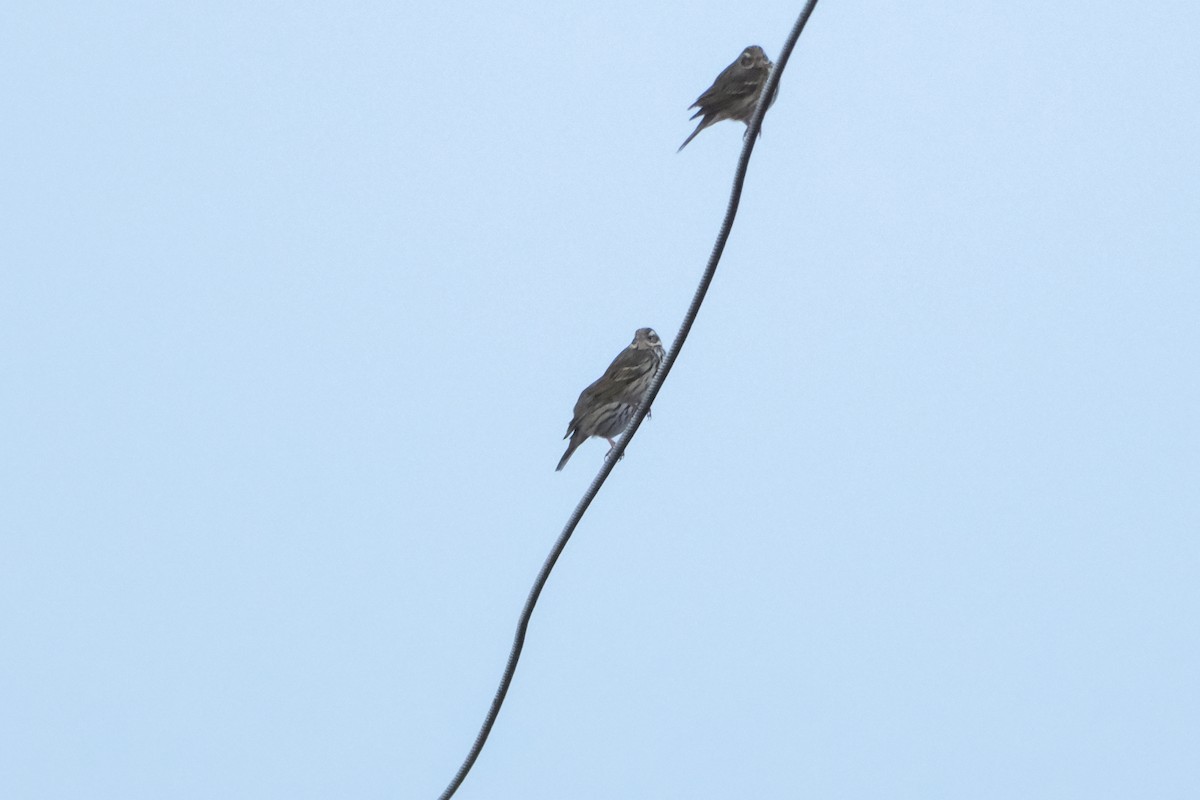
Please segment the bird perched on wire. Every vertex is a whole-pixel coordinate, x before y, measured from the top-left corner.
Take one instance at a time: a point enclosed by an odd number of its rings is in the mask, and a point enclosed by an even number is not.
[[[573,415],[564,438],[570,437],[570,442],[556,469],[561,471],[577,448],[590,437],[597,436],[607,439],[611,446],[615,446],[615,439],[628,424],[658,371],[664,357],[664,349],[656,332],[650,328],[637,329],[631,343],[618,354],[601,377],[582,392],[575,405]]]
[[[715,80],[712,85],[689,107],[699,109],[691,118],[703,117],[697,127],[679,148],[677,152],[681,151],[698,133],[717,122],[729,119],[742,121],[748,126],[759,97],[766,83],[773,65],[761,47],[754,45],[745,48],[737,60],[728,66]],[[774,103],[776,91],[769,103]]]

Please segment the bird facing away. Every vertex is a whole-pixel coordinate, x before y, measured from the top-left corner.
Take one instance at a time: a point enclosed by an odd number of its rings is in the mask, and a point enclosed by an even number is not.
[[[697,127],[679,148],[679,152],[702,130],[720,121],[728,119],[743,121],[747,126],[773,65],[760,46],[753,45],[745,48],[737,60],[728,66],[690,108],[698,109],[691,119],[703,116]],[[770,104],[776,99],[773,94]]]
[[[611,446],[615,446],[615,439],[627,426],[657,373],[664,356],[664,349],[656,332],[650,328],[642,328],[637,330],[631,343],[617,355],[602,376],[581,393],[575,405],[573,415],[564,438],[570,437],[570,442],[556,469],[561,471],[577,448],[590,437],[597,436],[607,439]]]

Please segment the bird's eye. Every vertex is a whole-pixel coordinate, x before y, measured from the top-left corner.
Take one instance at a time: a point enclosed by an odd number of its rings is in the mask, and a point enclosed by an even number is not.
[[[754,61],[753,56],[748,52],[744,52],[741,57],[740,62],[743,67],[749,67],[753,65]]]

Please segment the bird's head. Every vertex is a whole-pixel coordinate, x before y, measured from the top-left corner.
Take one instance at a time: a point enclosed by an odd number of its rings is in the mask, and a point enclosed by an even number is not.
[[[631,347],[635,349],[649,349],[661,347],[661,342],[659,337],[655,331],[651,328],[641,328],[636,331]]]
[[[772,64],[761,47],[756,45],[746,47],[739,59],[740,66],[744,69],[770,69]]]

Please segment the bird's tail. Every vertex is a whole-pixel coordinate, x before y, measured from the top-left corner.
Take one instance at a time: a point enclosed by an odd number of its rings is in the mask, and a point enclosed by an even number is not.
[[[572,437],[572,438],[565,452],[557,466],[555,471],[561,471],[564,467],[575,451],[582,443],[586,437]]]
[[[677,153],[682,151],[686,145],[711,123],[708,117],[704,117],[696,128],[684,141],[677,150]]]

